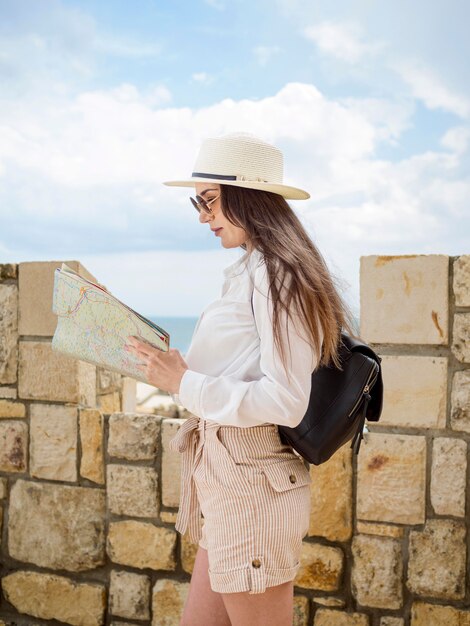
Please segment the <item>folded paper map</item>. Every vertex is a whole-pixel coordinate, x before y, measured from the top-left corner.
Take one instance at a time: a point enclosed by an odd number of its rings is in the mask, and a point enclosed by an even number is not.
[[[88,280],[63,263],[61,268],[56,269],[54,275],[53,301],[52,310],[58,317],[58,322],[52,341],[52,349],[80,360],[85,361],[145,382],[145,371],[137,368],[141,362],[137,356],[124,350],[124,346],[128,341],[128,336],[134,336],[165,352],[169,350],[170,337],[167,332],[126,305],[115,297],[101,285]]]

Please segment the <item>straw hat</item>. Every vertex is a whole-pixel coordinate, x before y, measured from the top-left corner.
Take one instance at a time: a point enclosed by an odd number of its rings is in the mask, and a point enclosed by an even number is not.
[[[242,132],[235,132],[224,135],[205,139],[201,146],[190,178],[184,180],[166,181],[162,183],[169,186],[192,187],[198,182],[211,182],[268,191],[279,194],[287,199],[308,199],[311,195],[302,189],[282,184],[283,176],[283,154],[281,150],[250,133]]]

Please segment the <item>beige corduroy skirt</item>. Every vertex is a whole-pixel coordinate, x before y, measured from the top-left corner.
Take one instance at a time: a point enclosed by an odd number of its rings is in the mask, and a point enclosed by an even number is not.
[[[265,589],[294,579],[298,570],[302,540],[308,531],[310,512],[310,490],[311,476],[305,463],[290,447],[281,442],[277,425],[267,424],[246,428],[223,425],[191,416],[183,424],[170,442],[170,449],[182,453],[181,490],[180,503],[175,527],[183,535],[188,528],[190,541],[206,549],[208,553],[210,585],[213,591],[223,593],[241,592],[262,593]]]

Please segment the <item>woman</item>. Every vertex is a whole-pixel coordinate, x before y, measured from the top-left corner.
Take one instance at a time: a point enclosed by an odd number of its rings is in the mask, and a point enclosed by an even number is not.
[[[191,198],[201,223],[209,226],[225,248],[241,247],[246,253],[226,269],[220,298],[208,305],[199,319],[185,361],[177,349],[163,353],[131,338],[132,350],[142,359],[149,383],[167,391],[191,413],[169,445],[182,454],[181,499],[175,528],[183,534],[188,527],[190,540],[199,545],[181,624],[195,626],[286,626],[292,624],[293,602],[293,582],[298,569],[302,540],[308,532],[310,512],[310,473],[302,459],[280,439],[278,425],[294,427],[302,420],[309,402],[312,370],[320,364],[338,363],[337,347],[341,328],[353,334],[352,316],[340,297],[322,257],[286,200],[310,198],[308,192],[283,184],[283,154],[276,147],[248,133],[233,133],[203,141],[191,179],[165,182],[169,185],[195,187],[196,199]]]

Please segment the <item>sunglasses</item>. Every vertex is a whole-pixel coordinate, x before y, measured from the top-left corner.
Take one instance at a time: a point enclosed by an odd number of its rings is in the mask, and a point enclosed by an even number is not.
[[[220,197],[220,193],[219,195],[207,202],[205,199],[198,195],[196,195],[196,199],[190,197],[191,202],[198,212],[201,212],[201,210],[210,215],[213,215],[213,211],[209,205],[211,204]]]

